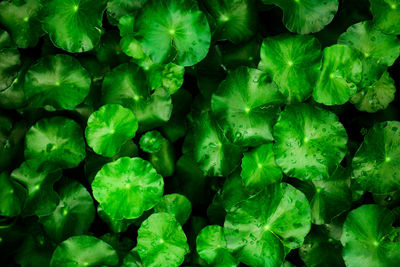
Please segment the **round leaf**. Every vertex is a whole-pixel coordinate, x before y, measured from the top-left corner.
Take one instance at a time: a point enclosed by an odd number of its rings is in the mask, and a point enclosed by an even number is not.
[[[258,70],[245,67],[240,67],[230,73],[225,81],[221,83],[218,89],[212,96],[211,104],[213,114],[219,127],[227,138],[232,142],[238,145],[245,146],[256,146],[266,142],[273,140],[272,131],[272,127],[278,116],[280,109],[278,105],[283,102],[283,98],[275,84],[270,81],[268,76]]]
[[[396,266],[400,261],[400,255],[398,252],[400,249],[400,243],[399,238],[400,232],[398,228],[393,228],[392,225],[395,219],[393,214],[385,208],[377,205],[363,205],[349,213],[343,226],[343,232],[341,238],[341,242],[344,246],[343,251],[343,256],[346,266],[354,267],[359,266],[375,266],[379,267],[390,266]]]
[[[3,216],[11,217],[19,215],[21,213],[26,195],[24,188],[18,183],[10,179],[6,172],[2,172],[0,175],[0,199],[1,197],[0,206],[0,215]]]
[[[107,243],[95,237],[84,235],[79,236],[74,236],[66,240],[59,244],[53,253],[50,264],[50,267],[65,266],[65,267],[82,266],[116,266],[119,261],[116,251]]]
[[[345,129],[338,119],[336,115],[330,112],[308,104],[299,104],[295,105],[286,106],[274,128],[276,162],[282,169],[286,175],[304,180],[316,180],[328,178],[345,156],[347,147],[346,146],[348,137]]]
[[[46,16],[43,20],[43,29],[49,34],[50,38],[55,46],[71,53],[84,52],[91,50],[99,43],[102,32],[102,19],[104,11],[106,7],[107,0],[47,0],[45,6]]]
[[[252,0],[205,0],[204,4],[208,13],[211,15],[214,26],[213,33],[213,37],[217,40],[228,40],[234,43],[239,43],[248,39],[256,32],[257,26],[257,9],[256,1]]]
[[[19,168],[14,170],[11,174],[11,178],[19,182],[25,186],[27,190],[27,196],[24,204],[23,213],[24,216],[40,215],[47,215],[53,211],[57,207],[59,200],[59,198],[53,188],[55,182],[60,179],[62,174],[60,170],[52,171],[44,171],[38,172],[31,168],[27,162],[23,162]]]
[[[232,256],[228,250],[224,232],[222,227],[218,225],[210,225],[203,228],[198,235],[196,239],[196,249],[202,259],[203,258],[209,264],[214,264],[214,266],[227,267],[233,267],[238,265],[237,260]]]
[[[265,190],[253,197],[237,204],[234,208],[229,211],[226,217],[224,226],[225,234],[229,248],[237,253],[239,260],[245,264],[256,267],[260,266],[279,266],[283,263],[285,252],[285,247],[292,249],[300,247],[311,226],[311,214],[309,205],[305,196],[299,191],[290,185],[282,183],[268,186]]]
[[[60,242],[71,236],[78,235],[86,233],[94,220],[95,210],[92,198],[88,191],[79,183],[70,179],[65,179],[60,181],[57,192],[58,192],[60,200],[56,209],[51,214],[39,217],[39,221],[43,226],[47,234],[56,242]]]
[[[150,163],[140,158],[133,158],[123,157],[115,161],[104,165],[100,171],[96,175],[92,184],[93,194],[94,198],[99,202],[103,209],[111,218],[119,220],[124,219],[132,219],[140,217],[144,211],[151,209],[158,203],[162,196],[164,183],[162,176],[157,173]]]
[[[394,80],[390,76],[387,70],[381,77],[378,81],[371,85],[358,91],[350,100],[355,106],[358,110],[373,113],[387,108],[391,102],[393,102],[395,98],[396,89]]]
[[[202,60],[207,54],[210,44],[211,35],[209,26],[206,17],[199,9],[196,1],[192,0],[149,0],[140,12],[134,26],[135,36],[140,43],[145,53],[148,54],[154,63],[158,64],[172,62],[182,66],[190,66],[195,64]]]
[[[141,136],[139,143],[141,149],[146,152],[149,153],[155,153],[161,150],[162,147],[164,142],[165,142],[165,138],[160,134],[160,132],[154,130],[152,131],[146,132],[145,134]]]
[[[354,177],[362,187],[368,191],[375,193],[390,193],[388,192],[399,190],[400,186],[400,122],[394,121],[390,121],[377,124],[369,131],[360,147],[354,156],[352,164]]]
[[[81,127],[74,121],[70,119],[62,117],[53,117],[40,120],[26,132],[25,142],[25,149],[24,154],[26,160],[33,160],[28,164],[41,168],[48,165],[63,168],[75,168],[84,159],[86,154],[85,149],[85,144]]]
[[[274,81],[278,86],[279,90],[286,98],[288,103],[297,102],[302,102],[311,95],[314,88],[320,72],[321,46],[317,39],[311,36],[305,35],[290,35],[284,34],[264,39],[261,49],[261,60],[259,65],[259,69],[270,74]]]
[[[398,22],[400,19],[400,0],[370,0],[370,9],[373,16],[373,21],[384,33],[396,35],[400,34],[400,26]]]
[[[249,152],[244,153],[244,156],[242,160],[242,170],[240,174],[242,178],[243,184],[249,191],[253,192],[257,192],[262,190],[266,186],[273,183],[280,182],[282,175],[282,171],[277,165],[275,161],[275,157],[272,143],[268,143],[260,146]]]
[[[283,11],[283,22],[289,31],[305,34],[316,32],[321,30],[332,21],[338,9],[339,1],[337,0],[288,0],[261,0],[265,4],[274,4],[280,7]]]
[[[185,196],[178,194],[170,194],[168,195],[164,195],[163,197],[158,204],[154,207],[154,211],[157,212],[163,212],[168,213],[174,216],[175,216],[176,220],[182,225],[189,219],[192,209],[191,207],[191,203]]]
[[[225,176],[232,172],[238,164],[241,156],[241,148],[229,142],[223,134],[219,130],[215,123],[211,118],[210,112],[205,112],[200,114],[196,114],[193,118],[193,133],[196,133],[196,137],[193,145],[194,157],[199,166],[207,175],[214,176]]]
[[[41,25],[40,21],[41,17],[40,17],[42,9],[42,4],[40,0],[13,0],[11,1],[2,1],[0,4],[0,24],[4,26],[7,31],[9,32],[17,47],[22,48],[32,47],[37,44],[42,33]]]
[[[144,266],[148,267],[165,266],[176,267],[181,265],[183,263],[185,254],[189,253],[189,248],[187,243],[187,239],[181,226],[172,215],[165,213],[157,213],[150,216],[143,222],[138,231],[137,246],[137,250]]]
[[[361,81],[362,68],[362,64],[358,57],[357,52],[349,47],[344,45],[334,45],[324,49],[323,54],[322,69],[321,74],[314,90],[313,97],[317,102],[327,105],[340,105],[346,103],[357,91],[357,83]]]
[[[370,21],[364,21],[353,25],[347,29],[347,31],[340,36],[338,40],[338,43],[347,45],[354,49],[359,51],[363,57],[368,58],[372,57],[375,61],[375,64],[383,64],[390,66],[394,64],[395,60],[399,57],[400,53],[400,40],[394,35],[388,35],[383,33]]]
[[[30,107],[37,108],[44,107],[51,110],[58,109],[56,110],[65,109],[72,110],[78,105],[83,102],[89,92],[91,84],[90,74],[80,64],[78,60],[70,56],[61,54],[42,58],[34,65],[30,67],[26,74],[25,79],[24,91]]]
[[[98,154],[108,157],[114,156],[121,149],[122,145],[130,139],[134,137],[138,128],[138,121],[135,115],[128,109],[116,104],[109,104],[101,107],[90,115],[85,132],[86,139],[89,146]]]

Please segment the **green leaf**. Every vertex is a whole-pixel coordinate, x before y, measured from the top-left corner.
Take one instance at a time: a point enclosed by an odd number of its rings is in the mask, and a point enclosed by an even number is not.
[[[36,46],[43,32],[41,28],[41,23],[40,23],[42,8],[42,4],[40,0],[14,0],[10,1],[2,1],[0,4],[0,23],[10,34],[17,47],[22,48],[26,48]]]
[[[267,186],[265,190],[253,197],[237,204],[234,208],[229,211],[226,217],[224,227],[225,234],[228,244],[228,248],[236,253],[240,261],[245,264],[256,267],[260,266],[280,266],[283,262],[285,254],[285,247],[288,249],[294,249],[300,247],[311,226],[311,211],[306,197],[299,191],[290,185],[283,183]]]
[[[343,251],[343,256],[346,266],[375,266],[379,267],[388,266],[396,266],[400,261],[400,255],[398,252],[400,248],[400,239],[399,241],[400,232],[398,228],[393,228],[392,225],[395,219],[391,211],[383,207],[376,205],[363,205],[349,213],[343,226],[343,232],[341,238],[341,242],[344,246]]]
[[[20,58],[20,54],[17,48],[15,48],[11,39],[8,33],[0,28],[0,92],[6,89],[13,83],[17,76],[21,63]]]
[[[306,104],[299,104],[286,106],[274,128],[276,162],[282,169],[286,175],[304,180],[312,180],[327,179],[344,157],[347,149],[346,145],[348,139],[346,131],[342,124],[338,121],[338,117],[335,114],[320,108]]]
[[[102,19],[106,6],[107,0],[46,0],[45,5],[45,9],[46,15],[43,19],[43,28],[49,35],[51,40],[55,46],[71,53],[84,52],[91,50],[99,43],[103,29],[102,28]]]
[[[2,172],[0,175],[0,199],[1,197],[0,206],[0,215],[2,216],[13,217],[18,215],[21,213],[24,203],[26,195],[25,189],[18,183],[14,181],[8,176],[6,172]]]
[[[321,227],[313,227],[311,232],[305,239],[304,243],[299,250],[300,259],[301,258],[307,266],[324,267],[343,267],[345,266],[344,262],[342,258],[342,248],[340,242],[330,237],[325,229]]]
[[[140,258],[136,248],[134,248],[124,257],[123,262],[121,266],[124,267],[143,267],[143,265]]]
[[[373,58],[375,64],[383,64],[389,66],[393,65],[395,61],[400,55],[400,40],[394,35],[388,35],[383,33],[370,21],[364,21],[353,25],[347,29],[347,31],[340,36],[337,43],[347,45],[356,50],[359,51],[364,58]]]
[[[214,121],[212,120],[210,112],[205,112],[200,114],[194,114],[192,119],[193,127],[193,133],[196,133],[196,137],[193,145],[194,157],[199,166],[206,175],[215,176],[225,176],[232,172],[239,163],[241,155],[241,148],[228,141],[226,137],[222,134]]]
[[[26,216],[38,215],[39,216],[43,215],[47,215],[52,212],[57,206],[59,202],[59,198],[53,188],[55,182],[60,179],[62,174],[61,170],[51,171],[43,171],[39,172],[31,168],[27,162],[23,162],[19,168],[14,170],[11,174],[11,178],[15,180],[24,185],[27,190],[27,195],[26,199],[24,203],[23,211],[23,215]]]
[[[181,226],[174,216],[166,213],[156,213],[149,216],[141,225],[138,231],[137,246],[137,250],[144,266],[148,267],[165,266],[176,267],[181,265],[183,263],[185,254],[189,253],[189,248],[187,243],[187,239]]]
[[[400,26],[398,22],[400,19],[400,0],[370,0],[370,9],[373,16],[373,21],[384,33],[396,35],[400,34]]]
[[[240,176],[241,174],[242,181],[245,188],[254,193],[260,191],[268,185],[273,183],[280,182],[282,177],[282,171],[277,165],[275,161],[275,155],[273,149],[273,143],[264,144],[254,149],[249,152],[244,153],[241,166],[242,170]]]
[[[339,165],[338,167],[328,179],[322,180],[313,180],[309,182],[312,186],[312,193],[308,195],[312,212],[312,222],[317,225],[330,223],[332,219],[349,210],[352,202],[352,193],[350,187],[350,175],[348,171]]]
[[[126,15],[134,12],[138,10],[143,7],[147,0],[108,0],[107,5],[107,16],[109,20],[112,25],[117,25],[121,18]]]
[[[165,138],[158,131],[154,130],[152,131],[146,132],[145,134],[141,136],[139,143],[140,147],[144,152],[151,153],[155,153],[161,150],[163,144],[165,140]]]
[[[85,132],[86,140],[88,144],[96,153],[107,157],[111,157],[118,153],[123,145],[130,139],[134,137],[138,128],[138,120],[132,111],[117,104],[108,104],[101,107],[90,115]]]
[[[111,218],[119,220],[124,219],[132,219],[140,217],[144,211],[151,209],[158,203],[162,196],[164,183],[162,176],[157,173],[150,163],[140,158],[133,158],[123,157],[115,161],[104,165],[97,174],[92,184],[93,194],[94,198],[99,202],[103,209]]]
[[[258,68],[272,76],[274,82],[278,85],[279,90],[286,98],[288,103],[297,102],[301,102],[305,100],[311,95],[314,88],[320,72],[321,50],[321,46],[318,40],[312,36],[304,35],[293,35],[283,34],[281,35],[265,38],[262,44],[261,51],[261,59]]]
[[[277,88],[275,84],[270,81],[269,77],[262,72],[258,70],[245,67],[240,67],[229,74],[226,80],[222,82],[215,93],[213,93],[211,102],[213,114],[219,127],[222,131],[222,134],[228,138],[232,143],[242,146],[257,146],[264,142],[273,140],[272,132],[272,128],[278,116],[280,110],[279,105],[284,102],[283,97]]]
[[[60,200],[56,209],[51,214],[39,217],[39,222],[43,225],[44,229],[48,235],[52,239],[57,242],[60,242],[71,236],[78,235],[86,233],[94,220],[95,210],[93,200],[86,188],[76,181],[69,179],[65,179],[60,181],[57,192],[58,192]]]
[[[393,191],[399,190],[400,186],[399,176],[400,164],[400,122],[396,121],[389,121],[374,125],[374,126],[365,137],[363,142],[357,151],[353,159],[352,165],[353,169],[353,175],[361,186],[368,191],[375,193],[387,193]]]
[[[127,231],[129,226],[137,221],[135,220],[137,219],[127,219],[117,220],[112,218],[107,214],[104,211],[100,205],[97,208],[97,214],[100,218],[103,221],[107,224],[110,230],[114,233],[118,233],[125,232]]]
[[[154,208],[154,212],[158,213],[162,212],[171,214],[171,215],[175,216],[176,220],[182,225],[186,224],[185,223],[189,218],[192,210],[191,203],[185,196],[178,194],[167,194],[169,195],[164,195],[162,199],[160,201]]]
[[[211,36],[209,26],[206,17],[199,9],[196,1],[192,0],[180,1],[182,0],[149,0],[140,11],[134,26],[135,37],[140,43],[145,53],[150,56],[151,60],[156,64],[172,62],[182,66],[191,66],[202,60],[207,54],[210,44]]]
[[[181,87],[183,83],[184,79],[185,68],[181,66],[177,65],[173,63],[169,63],[164,65],[158,65],[156,64],[152,65],[146,73],[147,75],[149,84],[152,89],[156,89],[162,87],[166,89],[171,95],[177,92]]]
[[[235,172],[225,179],[222,190],[221,195],[222,203],[225,210],[226,211],[230,211],[233,207],[234,209],[235,205],[241,202],[250,198],[251,194],[247,191],[243,185],[241,176],[239,171],[235,171]]]
[[[84,101],[89,92],[91,84],[90,74],[81,66],[78,60],[69,55],[59,54],[58,55],[43,57],[34,65],[30,67],[26,74],[25,78],[24,91],[30,107],[35,108],[43,107],[51,111],[63,109],[71,110]]]
[[[389,72],[385,71],[378,81],[371,85],[358,91],[350,100],[355,106],[358,110],[373,113],[387,108],[391,102],[393,102],[395,98],[396,89],[394,80],[390,77]]]
[[[262,0],[262,3],[267,4],[274,4],[280,7],[283,12],[283,23],[285,24],[286,28],[293,32],[304,34],[312,33],[320,31],[332,21],[338,9],[339,4],[339,0],[289,0]]]
[[[210,225],[203,228],[198,235],[196,239],[196,249],[202,259],[203,258],[209,264],[214,266],[225,267],[233,267],[238,265],[237,260],[232,256],[228,250],[223,228],[218,225]]]
[[[213,38],[216,40],[228,40],[234,43],[239,43],[248,39],[253,35],[254,35],[257,29],[257,6],[256,1],[252,0],[205,0],[204,3],[206,11],[208,12],[212,19],[211,21],[213,34]]]
[[[82,266],[116,266],[119,261],[116,251],[107,243],[93,236],[82,235],[78,236],[73,236],[59,244],[53,253],[50,264],[50,267],[65,266],[65,267]]]
[[[145,78],[145,73],[135,63],[125,63],[127,64],[122,64],[108,72],[104,79],[102,87],[102,103],[109,104],[119,104],[132,110],[139,120],[139,124],[140,130],[144,130],[156,127],[168,121],[171,115],[172,109],[172,102],[171,97],[165,89],[160,88],[151,93]]]
[[[72,120],[64,117],[53,117],[39,120],[35,125],[30,128],[26,134],[25,141],[25,149],[24,153],[26,161],[33,160],[28,164],[40,168],[47,166],[52,166],[62,168],[73,168],[78,166],[81,161],[85,158],[86,153],[82,130],[79,124]]]
[[[361,81],[362,68],[362,64],[358,57],[358,55],[356,51],[345,45],[334,45],[324,49],[323,56],[321,74],[314,90],[313,97],[316,102],[328,105],[341,105],[347,102],[357,91],[357,85],[355,85]]]

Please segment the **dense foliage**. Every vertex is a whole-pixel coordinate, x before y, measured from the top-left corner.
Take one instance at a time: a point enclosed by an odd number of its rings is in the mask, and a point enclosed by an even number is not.
[[[148,267],[203,266],[227,267],[242,266],[260,267],[303,266],[400,267],[400,98],[396,91],[400,84],[400,0],[0,0],[0,265],[29,267],[98,266]]]

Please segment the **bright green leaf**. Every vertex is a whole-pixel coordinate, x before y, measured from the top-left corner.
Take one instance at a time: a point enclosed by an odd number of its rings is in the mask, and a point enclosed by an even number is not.
[[[185,196],[178,194],[167,194],[169,195],[164,195],[163,197],[158,204],[154,207],[154,211],[160,213],[158,212],[163,212],[168,213],[175,216],[176,220],[182,225],[186,224],[185,223],[189,218],[192,210],[191,203]]]
[[[384,33],[396,35],[400,34],[400,25],[398,22],[400,19],[400,0],[370,0],[370,9],[373,16],[373,21]]]

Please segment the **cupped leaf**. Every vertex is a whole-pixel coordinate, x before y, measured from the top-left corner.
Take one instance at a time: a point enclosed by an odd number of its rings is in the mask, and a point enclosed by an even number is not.
[[[358,91],[350,100],[355,106],[358,110],[373,113],[387,108],[391,102],[393,102],[395,98],[396,89],[394,81],[390,76],[387,70],[380,78],[380,79],[371,85]]]
[[[139,124],[140,130],[144,130],[156,127],[168,121],[172,112],[172,102],[170,94],[163,88],[156,89],[151,95],[150,90],[147,84],[144,71],[135,64],[133,63],[125,63],[127,64],[122,64],[112,70],[105,76],[102,87],[102,102],[109,104],[119,104],[132,110],[139,120]]]
[[[177,92],[181,87],[183,83],[184,79],[185,68],[181,66],[177,65],[173,63],[170,63],[161,65],[156,64],[152,65],[146,73],[147,75],[149,84],[152,89],[156,89],[160,87],[163,87],[168,90],[169,94],[173,94]]]
[[[339,4],[338,0],[275,0],[261,0],[265,4],[274,4],[280,7],[283,12],[283,22],[289,31],[304,34],[317,32],[321,30],[332,21],[338,9]]]
[[[341,238],[341,242],[343,246],[343,258],[347,266],[353,267],[364,266],[396,266],[400,261],[400,255],[398,252],[400,248],[400,239],[399,241],[400,232],[399,228],[392,227],[395,218],[391,211],[383,207],[376,205],[363,205],[349,213],[343,226],[343,232]]]
[[[342,249],[341,245],[339,241],[331,238],[325,229],[321,227],[313,227],[309,235],[305,239],[304,243],[299,250],[299,255],[306,265],[306,266],[323,267],[343,267],[345,266],[344,262],[342,258]]]
[[[55,182],[60,179],[62,174],[60,170],[52,171],[43,171],[39,172],[30,167],[27,162],[23,162],[19,168],[14,170],[11,174],[11,178],[15,180],[24,185],[27,190],[27,196],[25,202],[24,201],[23,214],[25,216],[37,215],[39,216],[43,215],[47,215],[53,211],[57,206],[59,201],[59,198],[53,188]]]
[[[277,85],[279,90],[286,98],[288,103],[297,102],[301,102],[308,98],[312,93],[320,73],[321,46],[317,39],[311,36],[305,35],[293,35],[283,34],[264,39],[261,49],[261,59],[258,68],[269,74]]]
[[[297,104],[295,105],[286,106],[274,128],[276,162],[282,169],[286,175],[304,180],[316,180],[328,178],[345,156],[347,148],[346,146],[348,138],[345,129],[335,114],[323,109],[306,104]]]
[[[358,57],[358,55],[356,51],[345,45],[334,45],[324,49],[323,53],[322,68],[321,73],[313,93],[314,100],[325,105],[340,105],[346,103],[357,91],[357,85],[361,80],[362,68],[362,64]]]
[[[73,236],[59,244],[53,253],[50,264],[50,267],[65,266],[65,267],[82,266],[116,266],[119,261],[116,251],[108,244],[100,239],[92,236],[81,235],[79,236]]]
[[[138,128],[138,120],[132,111],[117,104],[106,104],[90,115],[85,132],[86,141],[91,148],[98,154],[108,157],[114,156],[128,140],[134,137]]]
[[[76,181],[69,179],[63,179],[57,185],[57,190],[60,200],[55,210],[51,214],[39,217],[39,222],[43,225],[44,229],[48,235],[52,239],[57,242],[60,242],[71,236],[78,235],[86,233],[94,220],[95,210],[93,200],[86,188]]]
[[[135,33],[135,37],[140,43],[143,50],[152,60],[156,64],[172,62],[182,66],[190,66],[195,64],[202,60],[207,54],[210,44],[211,35],[209,26],[206,17],[199,9],[196,1],[192,0],[149,0],[140,11],[134,26]]]
[[[257,6],[256,1],[252,0],[206,0],[204,3],[206,10],[210,15],[212,19],[211,23],[212,25],[213,37],[217,40],[228,40],[234,43],[239,43],[248,39],[255,34],[257,27]]]
[[[241,166],[242,170],[240,175],[242,179],[243,184],[249,191],[253,192],[257,192],[262,190],[266,186],[273,183],[280,182],[282,175],[282,171],[275,161],[275,155],[273,149],[273,143],[264,144],[248,152],[244,153]]]
[[[106,6],[107,0],[46,0],[45,5],[45,9],[46,15],[43,19],[43,28],[49,35],[51,40],[55,46],[71,53],[84,52],[91,50],[97,45],[100,40],[102,32],[102,19]]]
[[[373,58],[376,64],[383,64],[389,66],[393,65],[395,61],[400,55],[400,40],[394,35],[387,35],[382,32],[370,21],[364,21],[353,25],[347,29],[347,31],[340,36],[337,43],[347,45],[361,53],[364,58]]]
[[[350,209],[352,198],[351,185],[349,172],[339,165],[338,167],[328,179],[322,180],[314,180],[309,182],[312,186],[312,194],[306,194],[309,199],[312,212],[312,222],[315,224],[325,224],[330,223],[332,219],[336,217]]]
[[[370,9],[373,16],[373,21],[384,33],[396,35],[400,34],[400,26],[398,22],[400,19],[400,0],[370,0]]]
[[[239,261],[251,266],[279,266],[283,263],[285,254],[285,247],[289,249],[294,249],[300,247],[311,226],[311,214],[310,207],[306,198],[302,193],[290,185],[285,183],[269,185],[266,189],[253,197],[237,204],[234,208],[229,211],[226,217],[224,227],[225,234],[228,244],[228,248],[235,252],[238,256]]]
[[[166,213],[154,213],[142,223],[138,231],[137,246],[137,250],[144,266],[148,267],[165,266],[177,267],[183,263],[184,257],[189,251],[189,249],[186,236],[179,222],[175,219],[173,215]]]
[[[223,227],[216,225],[210,225],[203,228],[198,235],[196,239],[196,249],[202,259],[203,258],[209,264],[214,266],[225,267],[233,267],[238,265],[237,260],[232,256],[227,247],[227,243],[225,238],[224,231]]]
[[[185,196],[178,194],[167,194],[169,195],[164,195],[163,197],[158,204],[154,207],[154,211],[160,213],[158,212],[163,212],[168,213],[174,216],[175,216],[176,220],[182,225],[186,224],[185,223],[189,218],[192,210],[191,203]]]
[[[10,34],[17,47],[22,48],[32,47],[37,44],[42,33],[41,25],[40,21],[43,4],[40,0],[14,0],[10,1],[2,1],[0,4],[0,22]]]
[[[53,56],[49,56],[42,58],[34,65],[30,67],[25,76],[24,92],[29,104],[29,107],[36,108],[44,107],[50,110],[57,110],[64,109],[71,110],[84,101],[90,90],[91,82],[90,76],[86,69],[81,66],[78,60],[69,55],[59,54]]]
[[[213,93],[211,103],[213,115],[216,119],[217,124],[225,136],[233,143],[242,146],[256,146],[267,141],[273,141],[272,128],[278,116],[280,109],[278,105],[284,103],[284,98],[275,85],[266,74],[258,70],[245,67],[240,67],[230,73],[225,81],[221,83],[217,91]]]
[[[14,45],[8,33],[0,28],[0,92],[8,88],[13,82],[16,78],[19,70],[21,61],[20,58],[20,54],[18,50]]]
[[[149,153],[155,153],[161,150],[163,144],[165,140],[165,138],[158,131],[154,130],[152,131],[146,132],[145,134],[141,136],[139,143],[141,149],[146,152]]]
[[[0,215],[2,216],[13,217],[19,215],[22,211],[24,203],[26,196],[26,192],[24,188],[18,183],[11,179],[5,171],[0,174],[0,199],[1,197],[0,206]]]
[[[111,218],[119,220],[124,219],[132,219],[140,217],[144,211],[151,209],[158,203],[162,196],[164,183],[162,176],[157,173],[150,163],[140,158],[133,158],[123,157],[115,161],[104,165],[97,174],[92,184],[93,194],[94,198],[99,202],[103,209]]]
[[[85,144],[81,127],[74,120],[63,117],[53,117],[40,120],[26,132],[25,142],[25,149],[24,154],[26,160],[30,160],[29,165],[40,168],[46,166],[52,166],[62,168],[75,168],[84,159],[86,154],[85,149]]]
[[[377,124],[371,129],[365,137],[363,142],[357,151],[353,159],[352,165],[353,169],[353,174],[355,178],[362,187],[368,191],[375,193],[386,193],[400,189],[400,122],[396,121],[389,121]]]
[[[231,143],[220,131],[215,122],[212,120],[210,112],[204,112],[199,114],[194,114],[192,117],[193,131],[196,135],[193,146],[194,157],[199,166],[206,175],[215,176],[225,176],[232,172],[239,163],[241,155],[241,148]]]

